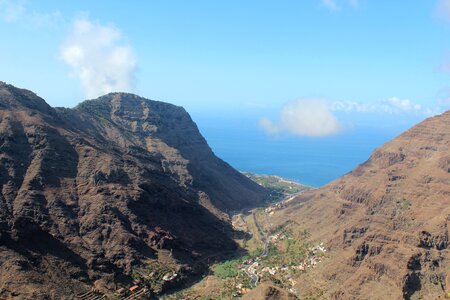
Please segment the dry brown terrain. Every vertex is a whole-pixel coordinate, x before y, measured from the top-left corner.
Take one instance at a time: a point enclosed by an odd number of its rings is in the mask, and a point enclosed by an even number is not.
[[[243,296],[242,299],[247,300],[254,300],[258,299],[265,300],[294,300],[298,299],[296,297],[277,287],[266,283],[262,283],[258,288],[251,291]]]
[[[429,118],[373,152],[370,158],[350,173],[320,189],[306,192],[289,203],[287,207],[275,212],[271,218],[275,226],[283,225],[308,230],[311,234],[312,241],[323,242],[329,250],[328,258],[306,276],[300,276],[296,287],[303,296],[318,290],[324,293],[323,298],[340,299],[432,299],[442,296],[450,290],[449,236],[450,214],[450,111],[439,116]]]
[[[162,267],[178,274],[175,280],[166,285],[181,284],[202,273],[209,262],[236,250],[237,246],[231,238],[232,229],[226,212],[261,204],[268,192],[236,171],[214,155],[188,114],[183,108],[160,102],[147,100],[131,94],[110,94],[95,100],[86,101],[74,109],[53,108],[31,92],[0,83],[0,298],[47,299],[60,299],[88,291],[94,285],[103,292],[114,291],[120,283],[128,284],[135,270]]]
[[[37,299],[60,299],[87,291],[93,286],[106,293],[131,283],[131,276],[138,270],[161,270],[178,273],[175,280],[163,283],[163,289],[186,283],[204,272],[208,266],[231,253],[242,253],[233,238],[254,247],[246,234],[236,235],[231,226],[228,212],[262,205],[268,191],[244,177],[214,155],[185,110],[179,107],[126,94],[116,93],[85,102],[73,109],[52,108],[31,92],[0,83],[0,298]],[[292,275],[292,292],[284,290],[269,281],[262,282],[253,290],[246,291],[245,299],[292,299],[296,295],[301,299],[441,299],[450,291],[449,236],[450,214],[450,112],[426,120],[374,151],[370,158],[350,173],[322,188],[310,191],[267,210],[260,210],[259,225],[270,235],[280,228],[286,232],[307,233],[309,245],[323,245],[327,250],[320,262]],[[208,277],[195,286],[210,293],[224,286],[217,278]],[[236,224],[257,236],[258,224],[249,222],[248,217],[234,220]]]

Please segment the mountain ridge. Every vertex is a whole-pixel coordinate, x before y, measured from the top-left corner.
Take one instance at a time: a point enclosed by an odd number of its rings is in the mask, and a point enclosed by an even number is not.
[[[1,297],[61,298],[88,290],[95,284],[105,291],[112,291],[122,282],[130,281],[133,272],[153,266],[166,266],[180,274],[174,283],[160,283],[165,285],[181,284],[204,271],[208,263],[235,251],[237,246],[231,238],[234,233],[228,222],[228,212],[263,202],[268,192],[249,180],[214,155],[187,112],[182,108],[123,93],[110,94],[95,100],[84,102],[73,109],[52,108],[33,92],[0,83],[0,266]]]
[[[309,230],[312,240],[324,242],[330,251],[328,259],[314,270],[309,278],[315,278],[315,282],[305,279],[302,283],[301,291],[305,294],[316,289],[321,289],[327,297],[334,299],[409,299],[439,297],[449,291],[448,281],[450,277],[449,253],[450,199],[450,111],[428,119],[418,124],[374,151],[368,160],[361,164],[348,174],[319,189],[305,192],[291,201],[287,207],[275,212],[273,218],[275,226],[282,226],[289,220],[296,222],[295,227]]]

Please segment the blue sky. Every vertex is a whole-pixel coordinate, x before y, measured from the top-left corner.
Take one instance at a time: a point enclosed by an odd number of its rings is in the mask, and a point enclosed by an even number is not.
[[[234,115],[251,116],[257,120],[266,117],[268,131],[298,134],[297,125],[291,126],[290,119],[283,117],[283,110],[297,107],[305,113],[323,113],[316,107],[307,110],[303,104],[316,100],[326,106],[324,118],[333,117],[344,128],[383,119],[383,123],[412,123],[445,108],[450,86],[450,2],[446,0],[411,0],[407,1],[343,0],[244,1],[238,0],[216,1],[27,1],[0,0],[0,80],[35,91],[53,106],[73,107],[82,100],[109,90],[128,90],[148,98],[161,100],[184,106],[194,115]],[[82,60],[65,51],[74,45],[94,54]],[[107,73],[117,77],[114,84],[101,88],[96,80]],[[104,58],[116,50],[122,53],[115,70]],[[94,47],[103,33],[110,36],[109,45]],[[86,65],[95,65],[92,75],[81,75]],[[85,31],[76,29],[80,22],[85,22],[91,27]]]

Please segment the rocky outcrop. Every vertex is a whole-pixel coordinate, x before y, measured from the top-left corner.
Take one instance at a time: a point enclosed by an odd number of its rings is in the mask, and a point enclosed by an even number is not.
[[[329,257],[306,278],[301,278],[303,295],[319,287],[323,290],[325,298],[340,299],[429,299],[442,296],[450,290],[449,282],[450,254],[449,244],[450,186],[449,166],[450,148],[450,111],[441,115],[429,118],[373,152],[370,158],[350,173],[320,189],[306,192],[289,203],[287,207],[275,213],[272,218],[275,224],[283,224],[289,219],[297,221],[293,225],[309,231],[313,240],[324,243],[330,250]]]
[[[292,300],[299,299],[294,295],[289,293],[283,290],[278,287],[265,283],[264,283],[260,285],[255,289],[246,294],[241,298],[244,300],[250,300],[254,299],[263,300]]]
[[[0,88],[0,298],[17,297],[33,299],[46,298],[60,299],[90,289],[95,281],[102,280],[104,286],[114,290],[116,283],[127,281],[136,269],[160,263],[180,272],[178,279],[182,281],[192,274],[200,274],[209,262],[219,259],[237,247],[231,238],[232,229],[226,212],[260,204],[266,196],[266,190],[246,178],[215,156],[189,116],[183,108],[161,102],[148,100],[129,94],[117,93],[84,102],[74,109],[52,108],[32,92],[1,83]]]

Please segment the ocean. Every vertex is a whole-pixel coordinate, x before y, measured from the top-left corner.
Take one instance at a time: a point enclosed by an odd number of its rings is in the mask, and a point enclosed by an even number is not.
[[[315,187],[320,187],[347,173],[369,158],[373,150],[403,132],[408,127],[388,128],[360,127],[348,128],[338,135],[320,138],[284,136],[274,137],[268,136],[257,126],[257,120],[247,120],[223,118],[219,120],[210,118],[194,117],[199,129],[216,155],[238,170],[259,174],[276,175]]]

